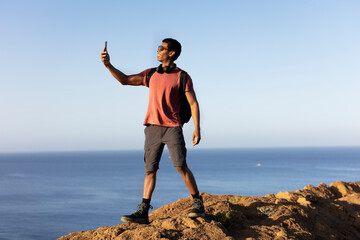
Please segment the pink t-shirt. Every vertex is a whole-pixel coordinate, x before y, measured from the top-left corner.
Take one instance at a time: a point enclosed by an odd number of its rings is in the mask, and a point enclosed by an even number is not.
[[[149,87],[149,100],[148,107],[144,122],[144,125],[152,124],[161,126],[170,127],[182,126],[180,117],[179,113],[180,109],[180,95],[179,97],[180,89],[180,82],[181,68],[176,68],[169,73],[162,73],[162,74],[155,72],[152,76],[149,83],[147,76],[151,69],[148,69],[138,74],[143,78],[142,84],[147,87]],[[187,75],[186,83],[185,87],[185,91],[193,91],[193,85],[191,77]]]

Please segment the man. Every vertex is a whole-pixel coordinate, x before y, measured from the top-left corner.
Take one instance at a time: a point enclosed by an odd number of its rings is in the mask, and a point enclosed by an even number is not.
[[[191,171],[186,164],[186,151],[182,128],[182,125],[179,113],[180,109],[180,77],[182,70],[176,66],[174,62],[181,53],[181,45],[176,39],[165,38],[157,50],[157,60],[161,63],[149,80],[150,68],[138,74],[128,76],[111,65],[109,55],[106,46],[101,54],[103,63],[117,80],[123,85],[127,85],[144,86],[149,87],[149,100],[148,107],[144,122],[145,130],[144,162],[146,175],[145,176],[143,191],[143,200],[136,211],[130,215],[123,216],[121,220],[125,222],[132,222],[149,224],[148,213],[152,194],[155,188],[156,180],[156,175],[164,146],[167,145],[173,165],[182,176],[185,183],[193,198],[193,207],[188,216],[192,218],[205,216],[205,212],[202,198],[199,193],[195,179]],[[185,95],[189,103],[191,109],[191,113],[195,126],[195,130],[192,137],[192,142],[193,146],[199,144],[201,138],[200,133],[200,120],[199,107],[193,87],[192,80],[187,74],[185,88]]]

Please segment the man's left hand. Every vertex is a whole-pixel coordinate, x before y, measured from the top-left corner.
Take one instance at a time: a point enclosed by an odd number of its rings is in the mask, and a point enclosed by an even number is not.
[[[197,145],[197,143],[198,145],[201,139],[200,132],[199,130],[195,130],[193,134],[192,141],[193,146]]]

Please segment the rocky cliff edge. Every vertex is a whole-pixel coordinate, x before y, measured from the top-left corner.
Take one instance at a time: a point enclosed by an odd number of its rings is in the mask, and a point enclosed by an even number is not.
[[[102,227],[96,230],[77,232],[59,238],[59,240],[90,240],[155,239],[199,239],[224,240],[237,239],[252,240],[256,239],[263,240],[303,239],[308,240],[342,240],[360,240],[360,182],[353,183],[337,181],[328,186],[322,183],[316,187],[310,185],[301,190],[290,192],[280,192],[276,195],[270,194],[263,197],[223,195],[214,195],[202,193],[206,210],[206,218],[188,219],[186,212],[192,208],[192,201],[191,197],[179,200],[155,210],[149,215],[151,223],[146,225],[126,223],[110,227]]]

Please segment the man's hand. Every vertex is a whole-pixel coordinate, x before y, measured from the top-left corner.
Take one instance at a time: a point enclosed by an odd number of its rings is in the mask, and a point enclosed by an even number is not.
[[[201,130],[195,130],[193,134],[192,141],[193,146],[197,145],[197,143],[198,145],[201,139],[200,132],[200,131]]]
[[[102,61],[103,63],[106,67],[110,66],[110,57],[107,51],[107,47],[105,46],[101,54]]]

